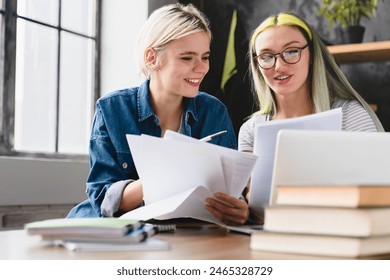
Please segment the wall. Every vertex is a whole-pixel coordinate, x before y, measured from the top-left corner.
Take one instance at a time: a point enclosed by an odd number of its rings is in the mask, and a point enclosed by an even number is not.
[[[86,198],[85,189],[85,183],[89,168],[88,161],[50,160],[43,160],[27,158],[18,158],[0,157],[0,176],[1,180],[0,187],[0,230],[5,229],[12,229],[21,227],[27,222],[41,219],[50,218],[65,217],[73,205],[81,201]]]
[[[138,85],[142,80],[137,71],[138,64],[134,52],[136,37],[140,28],[147,18],[148,14],[148,1],[110,0],[102,0],[102,43],[101,47],[102,51],[101,66],[101,95],[104,95],[114,90],[125,88]]]

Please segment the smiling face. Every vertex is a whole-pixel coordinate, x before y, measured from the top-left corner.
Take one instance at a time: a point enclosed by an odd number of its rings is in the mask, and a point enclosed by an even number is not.
[[[298,94],[309,96],[309,83],[308,79],[310,59],[309,48],[304,48],[301,53],[301,59],[296,64],[289,64],[283,61],[279,55],[276,56],[276,62],[273,68],[267,70],[260,68],[260,70],[267,84],[275,93],[276,98],[294,96]],[[257,36],[255,43],[256,54],[259,55],[263,53],[281,53],[287,48],[302,48],[308,44],[305,38],[300,31],[296,28],[288,26],[275,26],[266,29]]]
[[[156,88],[159,95],[171,96],[194,97],[198,94],[200,84],[206,74],[209,70],[210,38],[206,32],[198,32],[183,37],[167,44],[162,54],[162,58],[159,64],[153,71],[151,81]]]

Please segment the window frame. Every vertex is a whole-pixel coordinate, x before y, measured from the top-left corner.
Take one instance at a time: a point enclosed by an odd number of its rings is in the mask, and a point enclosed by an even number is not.
[[[14,146],[15,114],[15,105],[16,55],[16,40],[17,18],[52,28],[55,28],[59,34],[63,31],[72,34],[86,38],[91,39],[95,41],[94,56],[94,84],[93,95],[90,101],[91,102],[92,114],[94,114],[94,106],[97,100],[100,96],[100,89],[101,37],[102,0],[96,0],[95,31],[94,37],[62,28],[61,25],[55,26],[22,16],[17,14],[17,0],[3,0],[4,7],[0,7],[0,11],[3,20],[0,32],[1,40],[0,53],[5,54],[0,56],[0,156],[28,157],[39,158],[82,159],[86,159],[88,156],[84,154],[66,154],[58,152],[59,118],[59,79],[57,79],[57,86],[56,93],[57,97],[56,122],[56,136],[55,151],[51,153],[35,152],[15,151]],[[61,36],[58,37],[57,78],[60,74],[60,52]],[[59,0],[59,15],[61,12],[62,1]]]

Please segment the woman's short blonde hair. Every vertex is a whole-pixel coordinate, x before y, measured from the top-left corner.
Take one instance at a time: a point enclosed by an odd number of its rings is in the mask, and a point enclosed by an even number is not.
[[[194,33],[204,31],[212,38],[208,20],[196,7],[191,4],[185,5],[178,3],[163,6],[152,13],[147,20],[140,31],[136,48],[136,55],[138,60],[140,73],[145,77],[150,78],[151,70],[147,65],[145,58],[145,51],[151,48],[158,54],[156,64],[160,59],[164,49],[167,44],[173,41]]]

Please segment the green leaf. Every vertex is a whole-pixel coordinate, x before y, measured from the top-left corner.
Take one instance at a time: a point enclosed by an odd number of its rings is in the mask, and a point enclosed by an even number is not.
[[[322,16],[329,20],[329,26],[332,27],[332,25],[336,23],[341,25],[343,27],[351,26],[355,25],[359,25],[362,18],[368,18],[372,16],[376,16],[376,11],[379,0],[323,0],[321,5],[318,10],[317,15]]]

